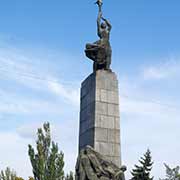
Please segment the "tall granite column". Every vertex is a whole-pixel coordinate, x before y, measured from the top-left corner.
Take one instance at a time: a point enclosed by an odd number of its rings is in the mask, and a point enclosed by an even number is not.
[[[91,146],[98,152],[106,156],[110,160],[114,163],[119,166],[121,165],[120,144],[120,123],[119,104],[118,81],[115,73],[109,71],[103,70],[99,70],[93,73],[82,83],[81,88],[81,98],[80,117],[80,121],[79,144],[79,150],[83,149],[87,145]]]

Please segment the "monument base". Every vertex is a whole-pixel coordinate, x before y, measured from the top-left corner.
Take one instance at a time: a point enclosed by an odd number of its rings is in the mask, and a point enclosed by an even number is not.
[[[124,166],[119,167],[110,161],[106,160],[106,158],[104,158],[104,156],[94,150],[92,147],[88,146],[87,147],[80,151],[80,153],[77,159],[76,167],[75,180],[125,180],[125,176],[124,174],[128,167]]]
[[[80,117],[80,121],[79,144],[79,153],[83,149],[88,145],[92,147],[98,152],[103,155],[109,160],[111,161],[119,167],[121,166],[120,145],[120,125],[119,104],[118,81],[115,73],[108,71],[103,70],[99,70],[92,74],[82,83],[81,88],[81,98]]]

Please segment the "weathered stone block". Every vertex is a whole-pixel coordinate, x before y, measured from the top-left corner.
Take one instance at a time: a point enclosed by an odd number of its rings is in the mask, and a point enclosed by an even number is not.
[[[95,141],[106,142],[108,141],[108,129],[102,128],[95,128]]]
[[[100,101],[103,102],[107,102],[108,100],[108,91],[103,89],[100,89]]]
[[[107,115],[108,113],[108,104],[106,103],[96,101],[95,106],[95,112],[98,114],[103,115]]]
[[[119,105],[115,104],[107,104],[108,108],[107,107],[108,111],[107,113],[108,115],[109,116],[119,117]]]
[[[120,129],[120,117],[116,117],[114,120],[114,124],[116,129]]]
[[[79,143],[79,151],[87,145],[91,146],[98,152],[104,155],[108,158],[112,160],[116,165],[120,166],[121,159],[120,154],[120,139],[119,106],[119,99],[118,86],[118,82],[116,74],[108,71],[100,70],[95,73],[91,74],[81,85],[81,101],[80,120]]]
[[[96,114],[96,123],[97,123],[96,125],[95,123],[96,127],[100,127],[110,129],[114,129],[114,117],[104,115],[100,115]]]
[[[108,96],[108,101],[106,102],[113,104],[117,104],[118,106],[119,102],[119,96],[117,91],[108,91],[107,98]]]
[[[120,138],[119,140],[120,135],[120,131],[116,129],[108,129],[108,142],[113,143],[120,143]]]
[[[106,156],[110,156],[110,151],[111,147],[110,149],[110,144],[103,142],[96,141],[95,143],[95,147],[94,148],[100,153]]]

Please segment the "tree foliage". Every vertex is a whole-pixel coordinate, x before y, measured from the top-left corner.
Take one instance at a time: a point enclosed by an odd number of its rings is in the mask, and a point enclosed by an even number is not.
[[[135,165],[135,167],[132,171],[131,173],[133,177],[132,176],[131,180],[153,180],[153,177],[150,177],[150,173],[152,169],[152,166],[153,164],[150,150],[148,149],[146,153],[145,152],[144,157],[141,157],[139,161],[140,165],[138,166],[139,165]]]
[[[64,155],[61,151],[59,154],[58,145],[52,141],[51,142],[50,125],[49,123],[44,123],[43,128],[39,128],[37,133],[38,139],[37,137],[36,146],[37,152],[36,154],[34,149],[30,144],[29,147],[29,155],[33,171],[34,177],[35,180],[63,180],[64,176],[64,170],[63,172],[64,164]]]
[[[16,180],[16,176],[17,178],[16,173],[16,172],[12,170],[8,167],[3,171],[3,169],[0,174],[0,180]]]
[[[180,171],[179,173],[180,167],[178,166],[174,168],[170,168],[167,164],[164,164],[166,169],[166,178],[164,179],[159,179],[162,180],[180,180]]]
[[[19,177],[17,177],[16,173],[13,169],[12,171],[8,166],[3,172],[3,169],[0,173],[0,180],[23,180],[23,178]]]
[[[24,180],[24,179],[20,177],[16,177],[15,180]]]
[[[29,177],[29,180],[34,180],[34,178],[33,177]]]

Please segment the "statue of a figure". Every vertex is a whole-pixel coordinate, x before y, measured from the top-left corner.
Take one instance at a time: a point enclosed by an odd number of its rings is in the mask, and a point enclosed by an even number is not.
[[[97,21],[97,35],[98,35],[100,39],[92,44],[86,44],[86,47],[85,52],[87,57],[94,61],[93,70],[96,71],[96,70],[101,69],[110,70],[111,58],[112,52],[110,43],[109,38],[110,40],[110,32],[112,27],[109,21],[102,16],[102,0],[98,0],[97,2],[99,9]],[[101,20],[103,21],[101,24]]]
[[[109,161],[102,155],[94,150],[92,147],[88,146],[80,152],[76,165],[76,175],[75,180],[125,180],[124,172],[126,171],[126,166],[121,166],[120,168],[118,167],[110,161]]]

